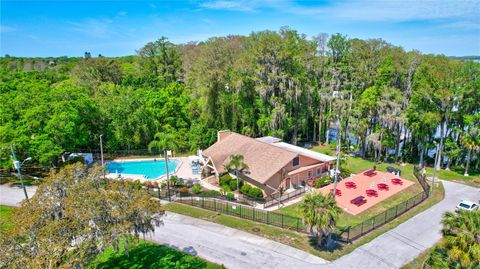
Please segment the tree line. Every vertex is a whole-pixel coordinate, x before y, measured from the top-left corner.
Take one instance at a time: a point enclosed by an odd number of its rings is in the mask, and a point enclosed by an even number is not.
[[[286,26],[277,31],[254,32],[247,36],[214,37],[202,42],[174,44],[163,37],[140,48],[134,56],[114,58],[58,58],[53,61],[39,58],[29,59],[10,57],[1,59],[0,92],[3,101],[0,105],[0,143],[2,159],[8,158],[7,145],[13,142],[20,154],[31,156],[43,164],[49,164],[63,151],[98,148],[98,136],[103,133],[107,149],[146,149],[157,133],[168,133],[182,151],[207,147],[215,141],[217,130],[228,129],[250,136],[274,135],[294,144],[305,142],[332,143],[332,129],[337,131],[345,150],[355,149],[361,156],[381,160],[417,162],[422,165],[431,160],[431,151],[437,148],[440,156],[436,166],[445,168],[460,167],[466,171],[478,170],[480,149],[480,63],[455,59],[440,55],[424,55],[417,51],[406,51],[381,39],[362,40],[339,34],[330,35],[323,33],[311,38]]]

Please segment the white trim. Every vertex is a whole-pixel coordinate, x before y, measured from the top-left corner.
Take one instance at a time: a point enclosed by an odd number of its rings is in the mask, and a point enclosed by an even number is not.
[[[282,142],[278,142],[276,143],[272,143],[270,144],[302,155],[318,160],[324,162],[331,162],[336,160],[336,158],[328,155],[317,152],[300,147],[288,143]]]

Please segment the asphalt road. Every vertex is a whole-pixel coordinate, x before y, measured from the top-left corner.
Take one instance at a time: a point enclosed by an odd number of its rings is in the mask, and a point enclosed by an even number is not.
[[[156,229],[155,233],[146,237],[150,240],[177,248],[219,264],[223,264],[228,268],[375,268],[398,268],[407,263],[428,248],[434,245],[441,237],[441,218],[446,211],[454,210],[456,205],[460,200],[465,199],[476,201],[480,200],[480,189],[444,180],[445,194],[445,199],[432,207],[348,254],[332,262],[328,262],[318,257],[291,247],[254,235],[213,223],[168,212],[164,219],[164,225]],[[22,189],[0,186],[0,204],[15,205],[23,198]]]
[[[0,185],[0,204],[15,207],[20,206],[20,203],[25,197],[23,190],[19,187],[11,187],[4,184],[5,185]],[[30,197],[33,196],[37,188],[36,186],[28,186],[26,187],[27,191],[27,195]]]

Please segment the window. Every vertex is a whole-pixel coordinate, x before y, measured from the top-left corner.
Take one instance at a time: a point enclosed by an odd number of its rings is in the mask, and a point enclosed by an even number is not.
[[[298,166],[299,164],[299,157],[295,157],[292,162],[293,167],[294,166]]]
[[[322,169],[321,168],[317,168],[316,173],[317,176],[320,176],[322,171]]]
[[[309,171],[308,172],[308,179],[311,179],[313,176],[313,171],[311,170]]]

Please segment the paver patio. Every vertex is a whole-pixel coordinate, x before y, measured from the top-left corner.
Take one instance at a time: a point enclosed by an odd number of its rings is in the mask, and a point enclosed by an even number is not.
[[[365,171],[345,179],[337,184],[337,190],[340,190],[341,194],[336,196],[336,199],[338,206],[348,213],[354,215],[356,215],[366,210],[384,200],[406,189],[416,183],[413,182],[392,174],[375,170],[376,174],[370,176],[364,175]],[[351,201],[359,196],[364,196],[367,202],[359,206],[352,204]],[[321,192],[325,194],[330,192],[333,188],[333,183],[320,189]],[[400,178],[404,184],[401,185],[395,185],[390,181],[395,178]],[[376,190],[379,196],[368,196],[366,191],[370,189]],[[386,183],[390,190],[381,190],[376,186],[381,183]],[[346,187],[347,182],[352,182],[356,183],[356,188]]]

